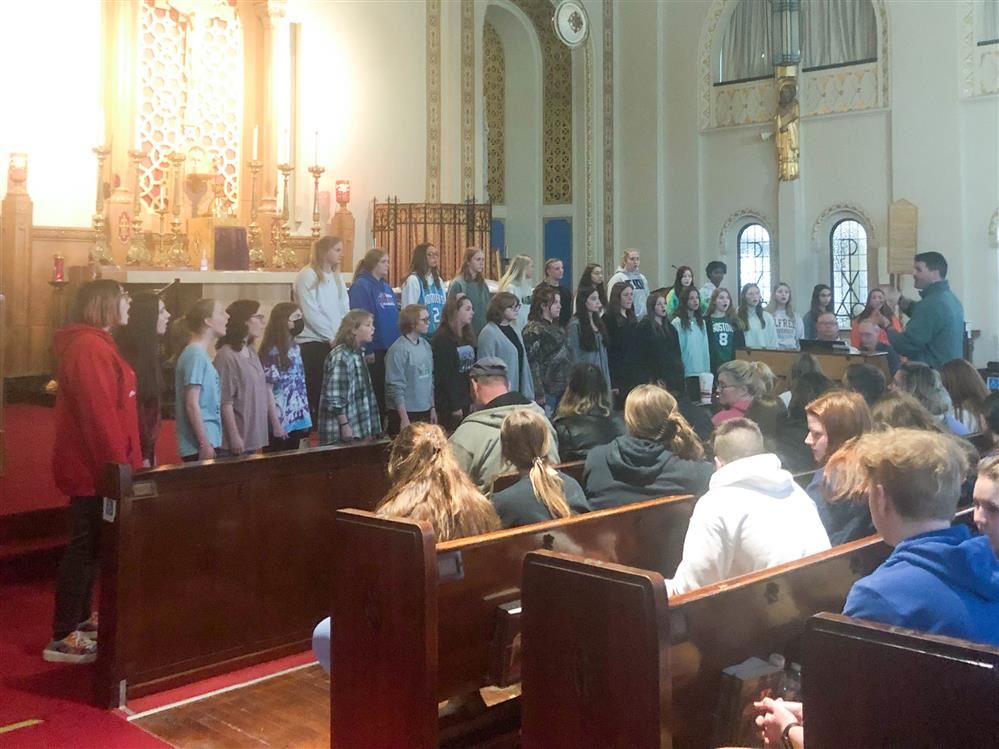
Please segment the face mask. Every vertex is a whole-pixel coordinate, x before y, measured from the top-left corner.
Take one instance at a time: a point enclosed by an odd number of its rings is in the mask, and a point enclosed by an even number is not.
[[[296,337],[302,333],[304,329],[304,318],[300,318],[291,322],[291,326],[289,330],[291,336]]]

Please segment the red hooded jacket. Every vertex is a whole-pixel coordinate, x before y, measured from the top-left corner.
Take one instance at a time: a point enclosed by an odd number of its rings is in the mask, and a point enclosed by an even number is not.
[[[56,433],[53,457],[53,473],[57,487],[69,496],[92,496],[97,494],[108,463],[126,463],[137,469],[142,467],[136,398],[137,383],[134,371],[120,355],[110,334],[91,325],[71,324],[55,333],[53,347],[58,363],[57,375],[58,389],[55,409]]]

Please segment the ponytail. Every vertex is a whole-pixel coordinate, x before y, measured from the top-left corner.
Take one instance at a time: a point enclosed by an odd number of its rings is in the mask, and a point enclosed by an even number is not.
[[[565,496],[562,478],[550,463],[546,456],[535,458],[529,473],[532,488],[536,498],[548,511],[554,520],[569,517],[572,513]]]
[[[528,470],[533,492],[538,502],[543,505],[554,519],[569,517],[572,513],[565,496],[563,480],[547,457],[551,447],[550,427],[546,419],[537,412],[526,408],[513,411],[504,418],[501,427],[501,449],[503,457],[519,470]]]

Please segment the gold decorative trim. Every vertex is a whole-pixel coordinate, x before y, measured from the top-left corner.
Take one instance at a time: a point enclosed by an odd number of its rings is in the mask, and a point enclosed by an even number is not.
[[[718,247],[720,257],[735,256],[735,262],[738,263],[738,247],[731,240],[738,237],[733,237],[733,228],[738,227],[740,231],[745,224],[758,223],[764,226],[770,236],[771,258],[775,258],[776,240],[772,222],[763,212],[752,208],[743,208],[731,214],[724,223],[719,235]],[[770,266],[772,271],[773,259]]]
[[[92,243],[95,239],[95,231],[91,228],[73,227],[39,226],[31,226],[31,236],[33,241],[54,242]]]
[[[839,216],[856,220],[862,224],[867,234],[867,246],[872,249],[879,247],[875,227],[875,223],[869,214],[863,209],[855,204],[849,203],[838,203],[830,206],[821,213],[813,225],[811,236],[812,249],[815,253],[828,252],[828,228],[831,221]]]
[[[461,171],[462,199],[474,198],[475,194],[475,164],[474,141],[475,119],[474,97],[475,55],[474,0],[462,0],[461,5]]]
[[[614,237],[614,45],[614,0],[603,0],[603,64],[602,69],[603,154],[603,175],[604,265],[608,268],[617,268]]]
[[[427,108],[426,112],[427,122],[426,173],[426,201],[432,203],[440,202],[441,184],[441,84],[440,0],[427,0],[426,30],[427,38],[426,48],[427,62]]]
[[[489,201],[494,204],[505,204],[506,157],[505,148],[505,95],[506,91],[505,70],[505,54],[502,41],[497,31],[490,23],[486,22],[483,29],[483,87],[484,111],[486,126],[486,185]]]

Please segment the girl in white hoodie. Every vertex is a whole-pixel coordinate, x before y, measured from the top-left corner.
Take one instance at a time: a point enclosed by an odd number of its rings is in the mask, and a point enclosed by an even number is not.
[[[750,348],[778,349],[778,341],[774,319],[772,315],[763,308],[760,290],[756,284],[750,283],[743,286],[740,296],[740,304],[738,310],[738,315],[744,331],[745,345]]]

